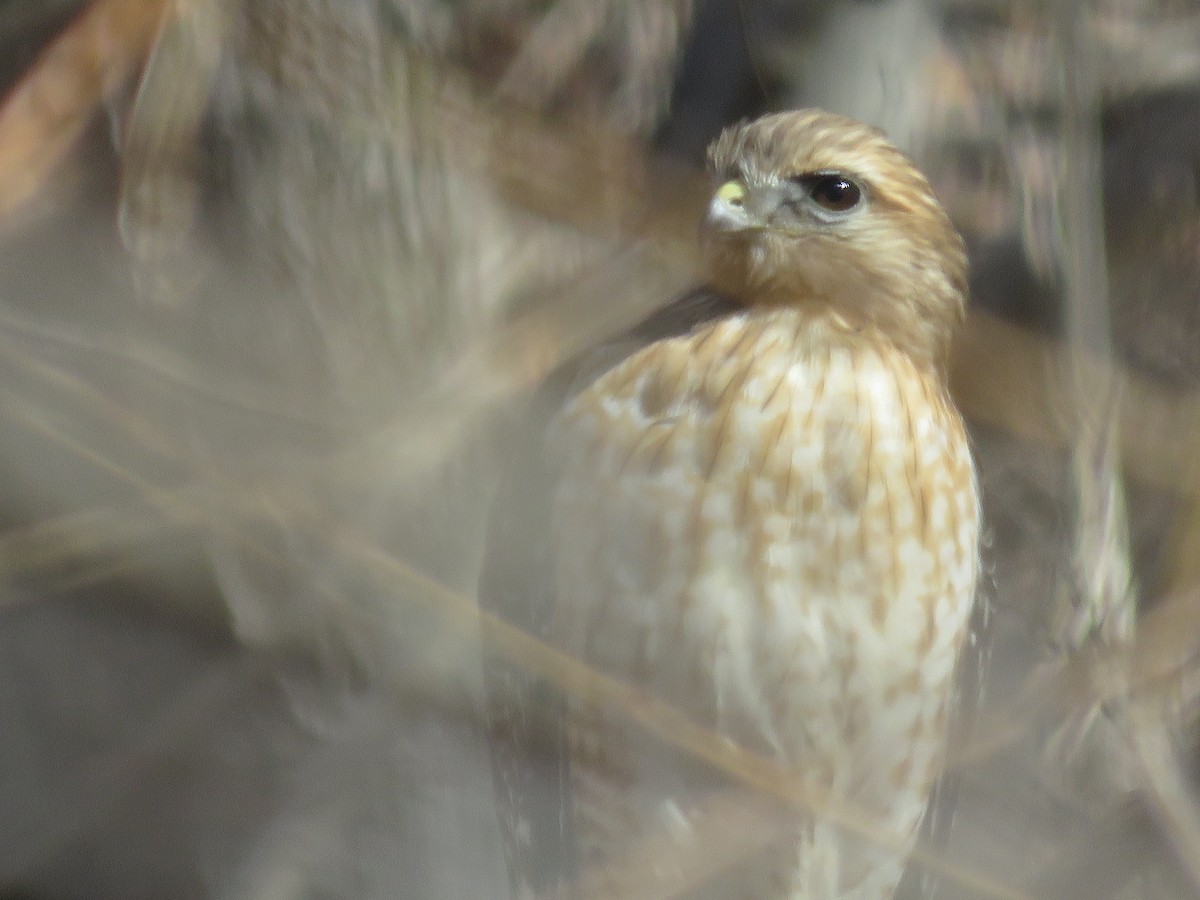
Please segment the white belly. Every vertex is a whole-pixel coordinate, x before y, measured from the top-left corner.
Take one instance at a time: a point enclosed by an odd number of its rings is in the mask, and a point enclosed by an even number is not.
[[[640,684],[752,749],[794,766],[821,787],[870,809],[901,835],[911,834],[923,810],[942,746],[947,700],[974,593],[978,515],[970,455],[960,422],[930,375],[918,371],[898,352],[808,325],[794,312],[746,314],[650,347],[602,377],[565,409],[554,435],[566,467],[554,509],[557,598],[553,632],[562,648],[618,677]]]

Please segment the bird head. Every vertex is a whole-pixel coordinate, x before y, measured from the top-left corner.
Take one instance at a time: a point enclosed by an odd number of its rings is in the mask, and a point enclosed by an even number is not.
[[[711,285],[746,304],[794,305],[825,312],[848,329],[893,341],[914,355],[943,365],[952,332],[965,315],[966,259],[962,241],[920,171],[876,129],[846,117],[811,109],[772,115],[728,128],[709,148],[709,164],[717,183],[704,224],[704,247]]]

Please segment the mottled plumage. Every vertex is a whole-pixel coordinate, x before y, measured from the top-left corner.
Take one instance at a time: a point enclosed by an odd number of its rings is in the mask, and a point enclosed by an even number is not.
[[[814,785],[869,812],[903,844],[914,839],[941,757],[956,662],[966,633],[977,571],[978,502],[966,435],[945,387],[945,361],[952,330],[964,314],[965,264],[961,243],[921,175],[873,129],[821,111],[777,115],[726,131],[709,154],[719,182],[704,232],[711,284],[724,294],[689,298],[543,392],[529,444],[496,508],[481,594],[484,603],[600,670],[645,687],[746,747],[794,768]],[[496,665],[489,689],[497,783],[518,895],[571,882],[579,865],[616,860],[651,829],[687,826],[687,808],[716,782],[711,776],[655,745],[615,714],[582,710],[511,668]],[[907,855],[812,820],[789,841],[708,895],[756,898],[890,898]],[[672,313],[692,313],[671,328]]]

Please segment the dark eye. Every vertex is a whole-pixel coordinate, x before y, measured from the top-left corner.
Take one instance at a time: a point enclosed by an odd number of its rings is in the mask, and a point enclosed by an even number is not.
[[[833,174],[811,176],[807,181],[808,195],[821,207],[832,212],[846,212],[857,206],[861,199],[862,193],[858,185],[844,176]]]

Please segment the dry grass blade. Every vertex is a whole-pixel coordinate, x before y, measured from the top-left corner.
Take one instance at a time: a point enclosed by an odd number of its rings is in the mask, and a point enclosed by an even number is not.
[[[607,865],[586,870],[569,889],[568,896],[596,900],[618,897],[628,900],[669,900],[701,886],[730,867],[747,860],[789,835],[796,819],[779,804],[762,795],[731,789],[686,810],[687,822],[683,832],[666,827],[641,839],[633,852]]]
[[[140,340],[126,331],[103,331],[60,322],[50,324],[0,306],[0,340],[8,353],[19,347],[23,366],[39,369],[48,379],[79,388],[80,381],[36,358],[29,346],[41,344],[77,357],[93,357],[107,360],[117,366],[143,374],[147,379],[168,381],[190,394],[227,407],[313,426],[323,422],[321,406],[297,392],[274,388],[255,381],[233,377],[229,372],[182,354],[162,343]]]
[[[1183,774],[1191,766],[1179,757],[1173,748],[1171,738],[1157,704],[1135,702],[1126,709],[1123,732],[1127,736],[1139,770],[1141,786],[1153,800],[1153,813],[1174,845],[1175,855],[1183,866],[1195,889],[1200,893],[1200,813],[1194,801],[1194,787]]]
[[[105,419],[122,428],[139,446],[171,457],[182,458],[187,453],[178,436],[169,434],[134,411],[67,370],[53,365],[41,359],[12,337],[0,333],[0,353],[6,359],[16,364],[48,386],[52,386],[71,395],[72,399],[83,404]]]
[[[1018,739],[1036,720],[1050,718],[1060,720],[1079,710],[1128,702],[1151,703],[1173,699],[1181,676],[1191,671],[1200,652],[1200,595],[1193,590],[1164,600],[1140,618],[1136,635],[1128,645],[1102,646],[1094,642],[1031,675],[1019,695],[979,724],[969,744],[953,753],[949,765],[966,765],[994,754]]]
[[[179,523],[154,503],[135,503],[126,506],[99,508],[43,520],[32,525],[3,532],[0,536],[0,567],[6,577],[36,577],[43,587],[52,576],[59,585],[64,578],[77,585],[100,580],[111,571],[112,560],[129,560],[137,547],[147,542],[154,534]],[[18,596],[8,592],[4,597],[4,604],[16,600]],[[95,560],[109,560],[108,564],[95,564]]]

